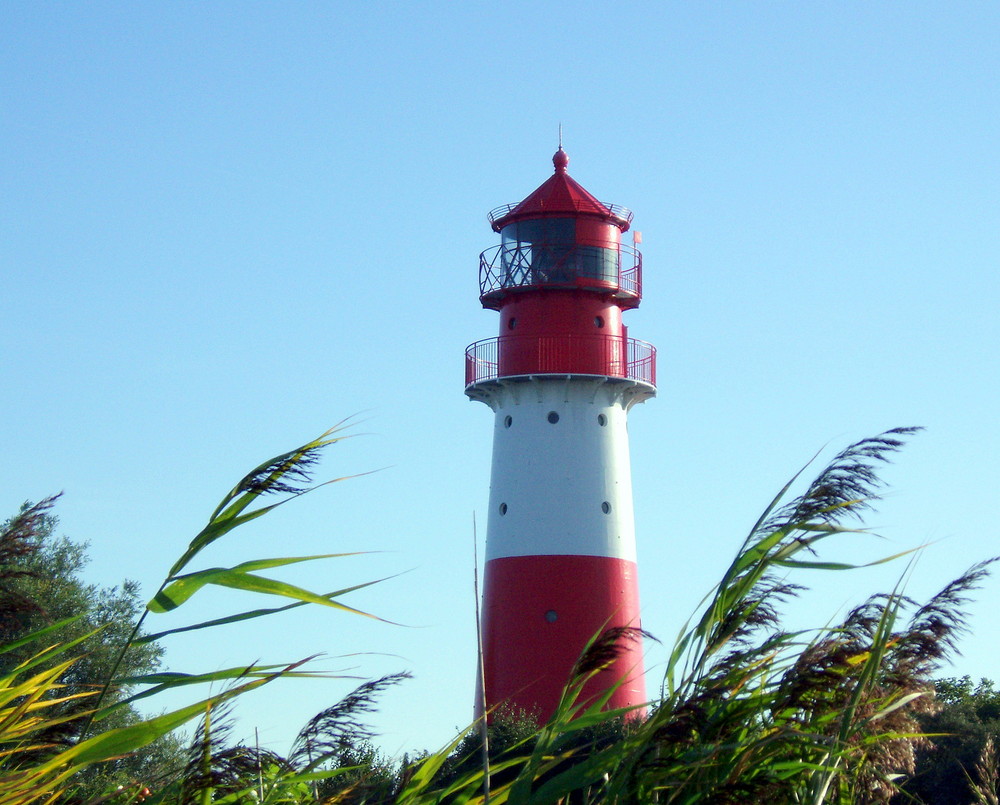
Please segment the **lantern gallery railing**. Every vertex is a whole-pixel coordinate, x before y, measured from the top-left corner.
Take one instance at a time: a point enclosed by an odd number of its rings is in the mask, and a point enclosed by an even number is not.
[[[503,377],[543,374],[590,374],[625,378],[656,386],[656,350],[651,344],[635,339],[618,336],[582,335],[540,336],[516,335],[484,339],[471,344],[466,351],[466,386]]]
[[[624,206],[602,202],[599,203],[607,209],[608,213],[619,221],[626,225],[631,224],[633,217],[633,212]],[[492,210],[488,214],[488,221],[495,230],[497,222],[505,218],[517,208],[523,202],[519,202],[500,206]]]
[[[638,250],[625,244],[617,244],[613,247],[553,244],[536,244],[522,242],[498,245],[480,254],[480,294],[484,304],[509,290],[539,287],[576,287],[610,291],[622,298],[641,299],[642,257]]]

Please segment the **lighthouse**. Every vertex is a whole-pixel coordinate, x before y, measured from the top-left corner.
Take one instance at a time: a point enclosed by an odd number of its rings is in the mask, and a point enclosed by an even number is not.
[[[633,221],[630,210],[600,201],[567,174],[569,159],[561,146],[553,158],[554,174],[521,202],[490,211],[488,220],[502,242],[480,254],[480,302],[500,314],[499,336],[475,342],[466,349],[466,395],[488,405],[495,415],[485,564],[482,621],[484,701],[476,701],[479,710],[504,706],[548,720],[587,642],[610,627],[641,626],[627,419],[631,407],[655,395],[655,348],[628,336],[622,313],[640,305],[642,286],[642,254],[621,240]],[[646,701],[641,646],[633,642],[590,683],[583,696],[594,697],[617,685],[607,707],[634,707]]]

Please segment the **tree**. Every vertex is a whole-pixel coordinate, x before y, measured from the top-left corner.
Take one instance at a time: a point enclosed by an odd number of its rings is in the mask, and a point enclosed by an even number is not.
[[[51,497],[37,504],[25,503],[16,515],[0,526],[0,646],[7,646],[41,628],[62,623],[48,638],[50,643],[71,643],[77,640],[79,657],[60,677],[60,698],[96,693],[111,676],[119,653],[144,606],[138,583],[126,579],[120,586],[102,587],[85,581],[83,574],[88,562],[87,545],[56,534],[58,519],[51,511],[56,499]],[[160,740],[148,750],[90,770],[78,780],[85,790],[96,794],[112,783],[140,781],[162,774],[178,757],[178,743],[172,739]],[[93,695],[68,700],[52,708],[51,715],[70,718],[41,735],[53,751],[79,739],[83,721],[80,717],[92,706]],[[130,646],[117,673],[122,678],[155,671],[160,665],[163,649],[154,642]],[[0,653],[0,673],[8,673],[29,659],[41,648],[33,641]],[[126,705],[99,722],[102,731],[138,722],[142,716],[133,708]],[[126,687],[111,690],[111,703],[128,694]]]
[[[993,750],[987,750],[987,743],[1000,737],[1000,693],[991,680],[983,678],[976,684],[969,675],[959,678],[944,678],[934,681],[938,709],[921,718],[921,728],[931,734],[930,744],[917,753],[916,772],[903,786],[904,794],[897,798],[901,802],[916,800],[931,805],[966,805],[974,801],[973,785],[990,784],[995,781],[981,779],[988,764],[980,761]]]

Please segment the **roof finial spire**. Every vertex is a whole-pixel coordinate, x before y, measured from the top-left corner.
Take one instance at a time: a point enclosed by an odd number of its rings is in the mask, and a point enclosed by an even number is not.
[[[569,161],[568,155],[563,151],[562,144],[562,125],[560,121],[558,129],[558,149],[556,153],[553,157],[553,162],[556,172],[565,172],[567,166]]]

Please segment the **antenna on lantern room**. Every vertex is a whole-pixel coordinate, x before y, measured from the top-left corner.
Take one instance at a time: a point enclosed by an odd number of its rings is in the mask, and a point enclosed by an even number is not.
[[[558,150],[562,150],[562,126],[561,121],[558,126]]]

